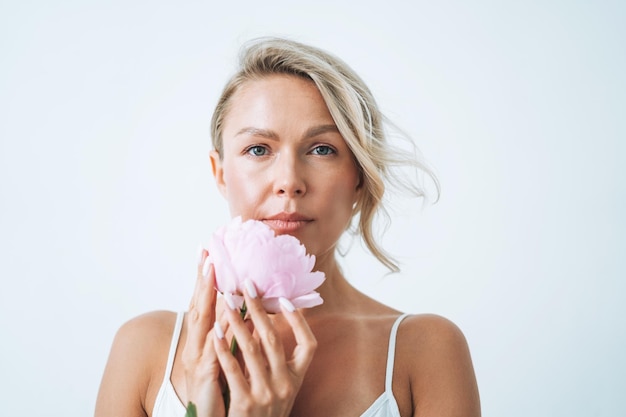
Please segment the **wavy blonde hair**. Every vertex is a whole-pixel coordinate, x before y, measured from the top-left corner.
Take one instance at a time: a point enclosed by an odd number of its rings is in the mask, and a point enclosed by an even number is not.
[[[371,92],[359,76],[344,61],[320,49],[284,38],[259,38],[246,43],[241,50],[238,70],[227,83],[220,97],[212,116],[211,131],[213,145],[221,158],[223,149],[223,125],[231,103],[231,98],[244,83],[275,74],[288,74],[312,81],[318,88],[340,133],[350,148],[360,172],[362,192],[353,209],[353,219],[358,216],[358,224],[350,229],[354,232],[360,234],[369,251],[392,272],[400,271],[396,261],[378,244],[374,235],[374,219],[377,214],[383,215],[388,221],[389,217],[382,203],[386,185],[402,188],[419,197],[427,197],[422,185],[394,172],[393,167],[406,166],[416,168],[418,172],[426,173],[433,181],[439,194],[439,185],[435,176],[418,158],[415,146],[411,142],[412,152],[407,152],[393,147],[387,142],[384,126],[394,127],[381,113]]]

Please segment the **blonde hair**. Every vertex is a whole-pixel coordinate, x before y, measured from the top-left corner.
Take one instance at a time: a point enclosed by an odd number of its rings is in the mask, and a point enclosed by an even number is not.
[[[222,157],[223,147],[223,126],[233,94],[246,82],[274,74],[285,74],[297,76],[312,81],[318,88],[340,133],[352,152],[360,173],[362,191],[353,211],[353,216],[359,216],[357,230],[370,251],[379,261],[393,272],[400,271],[396,262],[375,240],[373,228],[375,215],[382,214],[388,221],[388,215],[382,203],[386,184],[402,188],[419,197],[426,197],[424,188],[415,181],[408,180],[394,171],[391,167],[410,166],[426,174],[434,181],[438,195],[439,185],[431,170],[418,160],[415,146],[411,143],[413,152],[407,152],[391,147],[386,139],[384,125],[391,126],[380,111],[369,89],[358,75],[342,60],[320,49],[290,40],[279,38],[258,38],[244,45],[240,54],[239,70],[227,83],[213,113],[211,128],[213,146]]]

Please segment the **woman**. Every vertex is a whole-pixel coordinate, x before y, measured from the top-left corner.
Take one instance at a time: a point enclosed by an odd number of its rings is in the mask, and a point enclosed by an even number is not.
[[[466,341],[457,327],[442,317],[427,315],[407,316],[364,295],[349,284],[335,258],[337,241],[357,218],[357,229],[373,255],[392,270],[398,268],[373,239],[372,218],[380,208],[385,185],[390,176],[389,167],[399,159],[384,140],[382,117],[367,87],[345,63],[321,50],[283,39],[260,39],[244,48],[240,70],[228,83],[218,103],[212,121],[213,148],[210,158],[217,186],[229,204],[231,215],[265,222],[277,233],[296,236],[316,258],[315,270],[323,271],[327,279],[318,290],[325,302],[320,306],[300,311],[282,299],[283,314],[270,315],[263,312],[256,289],[249,282],[245,296],[250,320],[242,321],[228,296],[217,298],[214,272],[203,249],[199,260],[197,285],[188,313],[154,312],[129,321],[117,333],[103,378],[96,407],[96,416],[184,416],[186,403],[194,402],[199,416],[224,416],[223,393],[228,385],[231,394],[229,416],[480,416],[478,391]],[[239,360],[230,353],[227,341],[234,334],[242,351]]]

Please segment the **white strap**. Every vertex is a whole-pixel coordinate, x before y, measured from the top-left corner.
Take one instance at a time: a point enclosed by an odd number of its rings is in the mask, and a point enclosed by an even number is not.
[[[164,377],[164,381],[170,381],[171,372],[172,370],[180,335],[182,329],[182,325],[184,316],[184,312],[179,312],[177,315],[176,322],[174,328],[171,342],[167,362]]]
[[[393,325],[391,330],[388,348],[387,365],[386,370],[385,391],[392,392],[392,387],[395,353],[396,337],[398,328],[402,320],[410,314],[406,313],[398,317],[395,321]]]

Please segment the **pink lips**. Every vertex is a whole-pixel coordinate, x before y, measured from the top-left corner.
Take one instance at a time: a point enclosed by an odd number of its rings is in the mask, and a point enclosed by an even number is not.
[[[286,233],[292,233],[312,222],[314,220],[298,213],[287,213],[283,212],[273,216],[262,219],[262,221],[273,229],[277,234]]]

